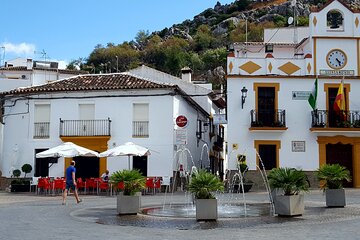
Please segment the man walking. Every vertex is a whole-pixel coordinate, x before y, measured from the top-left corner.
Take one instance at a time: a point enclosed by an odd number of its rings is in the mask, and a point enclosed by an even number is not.
[[[77,203],[79,203],[83,201],[79,198],[76,185],[76,180],[75,176],[76,170],[75,165],[75,161],[71,161],[70,165],[66,170],[66,187],[63,194],[63,200],[62,204],[65,205],[66,203],[66,198],[69,190],[71,189],[74,191],[74,195],[76,199]]]

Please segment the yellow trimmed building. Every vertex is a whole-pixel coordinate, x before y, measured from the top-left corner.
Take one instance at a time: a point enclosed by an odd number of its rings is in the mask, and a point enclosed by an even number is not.
[[[340,1],[332,0],[320,9],[316,9],[309,15],[309,27],[298,27],[290,26],[286,28],[264,29],[264,42],[252,42],[234,43],[227,59],[228,145],[227,169],[236,170],[236,155],[241,154],[247,155],[247,163],[252,171],[261,168],[270,169],[278,167],[293,167],[313,172],[323,163],[338,163],[350,169],[353,180],[347,187],[360,187],[360,101],[359,97],[360,91],[360,13],[354,11]],[[334,103],[342,78],[344,82],[345,107],[342,118],[333,108]],[[312,109],[308,100],[317,79],[317,96],[316,107]]]

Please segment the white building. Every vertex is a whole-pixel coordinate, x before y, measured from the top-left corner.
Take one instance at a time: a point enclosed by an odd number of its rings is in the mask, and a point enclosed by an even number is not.
[[[179,164],[183,164],[188,172],[193,164],[200,165],[204,144],[210,145],[210,133],[218,135],[215,127],[209,127],[209,118],[213,112],[211,104],[208,109],[202,107],[184,90],[176,84],[166,83],[128,73],[118,74],[82,75],[28,88],[21,88],[3,93],[2,97],[3,101],[4,142],[1,168],[4,176],[10,177],[10,169],[19,168],[25,163],[29,163],[34,167],[33,176],[64,176],[64,171],[71,159],[35,159],[35,153],[56,146],[64,142],[70,141],[96,151],[101,152],[130,141],[150,149],[152,155],[145,157],[131,157],[131,167],[140,169],[146,176],[173,176],[173,171],[178,170]],[[97,177],[108,168],[110,172],[128,168],[127,157],[92,158],[86,158],[78,157],[77,162],[77,177]],[[185,127],[176,126],[176,118],[183,115],[188,119]],[[208,99],[212,92],[207,91],[202,97]]]
[[[12,60],[5,62],[5,66],[0,67],[0,92],[7,91],[18,88],[33,86],[39,85],[51,82],[57,80],[70,77],[75,75],[84,74],[88,73],[84,71],[58,69],[58,62],[42,61],[33,61],[32,59],[24,58],[17,58]],[[0,128],[0,152],[2,152],[3,138],[3,126],[1,123]],[[0,157],[0,163],[2,160]]]
[[[35,61],[31,59],[21,58],[15,58],[17,59],[10,60],[6,62],[4,67],[0,67],[0,91],[6,91],[14,89],[20,87],[24,87],[41,85],[47,83],[57,80],[67,78],[76,75],[85,74],[88,72],[76,70],[58,69],[58,62],[42,61]]]
[[[309,18],[309,27],[294,28],[266,29],[264,33],[264,42],[235,43],[233,51],[229,55],[227,61],[228,125],[229,169],[236,169],[236,154],[243,154],[247,155],[247,163],[252,171],[261,165],[260,158],[267,170],[276,167],[294,167],[309,171],[314,171],[323,163],[339,163],[349,169],[354,180],[349,186],[360,187],[360,101],[358,97],[360,92],[360,14],[351,10],[348,6],[343,5],[339,0],[330,1],[323,8],[312,12]],[[334,100],[341,82],[342,76],[345,76],[344,85],[346,108],[346,121],[340,119],[333,109]],[[317,77],[318,81],[317,111],[313,111],[307,100]]]

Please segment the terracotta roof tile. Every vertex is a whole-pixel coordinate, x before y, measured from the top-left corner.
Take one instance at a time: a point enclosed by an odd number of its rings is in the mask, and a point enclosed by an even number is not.
[[[37,86],[24,88],[20,88],[6,92],[3,92],[2,95],[23,94],[27,94],[45,92],[82,91],[87,90],[109,90],[132,89],[155,89],[174,88],[178,86],[170,84],[161,84],[157,83],[144,79],[126,74],[120,73],[118,74],[107,74],[85,75],[76,76],[69,78],[52,82],[44,85]]]

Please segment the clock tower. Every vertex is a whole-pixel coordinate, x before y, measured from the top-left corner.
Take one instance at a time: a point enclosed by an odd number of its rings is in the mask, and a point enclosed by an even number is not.
[[[310,32],[310,39],[313,55],[314,74],[318,75],[337,76],[360,76],[360,23],[360,14],[350,9],[338,1],[331,1],[321,9],[310,14],[309,22]]]

